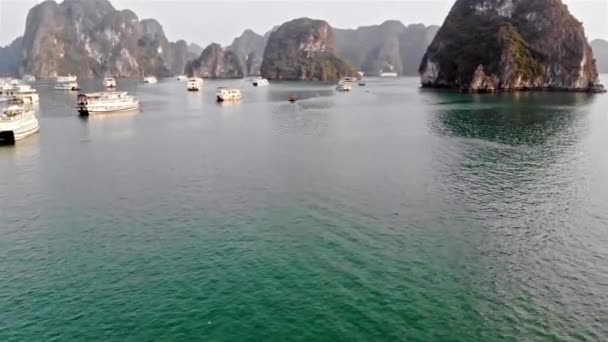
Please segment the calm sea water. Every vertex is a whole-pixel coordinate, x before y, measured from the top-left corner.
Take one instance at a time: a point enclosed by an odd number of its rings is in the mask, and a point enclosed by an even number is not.
[[[149,86],[121,81],[118,86],[137,94],[143,104],[142,112],[80,119],[73,108],[76,95],[51,90],[50,85],[39,84],[41,134],[0,150],[0,341],[9,341],[459,341],[607,341],[608,335],[608,96],[576,94],[509,94],[480,96],[420,91],[416,79],[373,80],[349,93],[336,93],[332,85],[284,83],[258,89],[243,81],[207,81],[203,93],[186,93],[184,84],[172,80]],[[242,86],[246,98],[240,103],[219,105],[214,102],[215,86]],[[285,100],[294,93],[302,99],[294,105]],[[95,91],[98,82],[89,82],[84,88]]]

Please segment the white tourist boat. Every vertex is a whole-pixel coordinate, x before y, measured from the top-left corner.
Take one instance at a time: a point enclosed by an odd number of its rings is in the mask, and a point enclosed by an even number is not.
[[[267,86],[269,85],[269,81],[265,78],[261,77],[257,77],[253,79],[253,86]]]
[[[103,86],[106,88],[116,88],[116,80],[112,77],[105,77],[103,81]]]
[[[344,92],[350,91],[352,90],[352,86],[354,79],[350,77],[346,77],[342,79],[341,79],[338,84],[336,88],[336,90]]]
[[[178,75],[176,79],[179,81],[185,81],[189,79],[186,75]]]
[[[78,83],[74,81],[66,81],[64,82],[57,82],[54,87],[55,90],[68,91],[76,91],[80,90]]]
[[[56,79],[56,83],[60,83],[75,82],[77,81],[77,76],[69,75],[67,76],[57,76]]]
[[[0,143],[5,144],[13,144],[17,141],[35,133],[39,131],[39,123],[33,109],[15,105],[6,108],[0,116]]]
[[[187,90],[190,91],[200,91],[203,85],[203,79],[198,77],[194,77],[187,80]]]
[[[227,88],[221,87],[217,89],[216,96],[218,102],[239,100],[242,98],[242,94],[240,90],[235,88]]]
[[[336,88],[336,90],[343,92],[347,92],[352,90],[352,84],[348,83],[339,83]]]
[[[158,81],[156,77],[152,76],[147,76],[146,78],[145,76],[143,82],[149,84],[156,84]]]
[[[39,96],[36,90],[28,85],[21,84],[12,87],[12,89],[6,91],[5,97],[6,95],[9,101],[14,102],[28,104],[34,104],[39,102]]]
[[[10,98],[7,93],[13,90],[14,86],[13,86],[9,83],[3,82],[5,81],[0,80],[0,102],[5,102],[10,100]]]
[[[76,108],[80,115],[84,116],[96,114],[103,114],[116,112],[129,111],[139,109],[140,104],[139,100],[125,92],[100,92],[96,93],[91,93],[78,95]]]
[[[399,75],[395,72],[380,72],[379,76],[382,77],[396,77]]]
[[[30,75],[24,75],[22,78],[23,82],[30,83],[32,83],[36,81],[36,78],[34,76]]]

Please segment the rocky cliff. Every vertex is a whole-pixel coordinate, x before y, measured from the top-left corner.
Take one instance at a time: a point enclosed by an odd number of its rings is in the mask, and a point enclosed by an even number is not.
[[[15,40],[9,45],[5,47],[0,47],[0,76],[19,77],[23,62],[23,39],[24,38],[20,37]]]
[[[38,77],[47,78],[62,74],[72,74],[84,78],[112,75],[122,77],[139,77],[143,75],[168,76],[178,67],[170,64],[175,54],[163,31],[162,27],[157,21],[148,19],[140,21],[134,13],[128,10],[117,11],[108,0],[65,0],[59,4],[54,1],[45,1],[34,7],[28,13],[23,45],[25,57],[24,72]]]
[[[255,75],[259,75],[263,57],[264,50],[266,43],[266,37],[259,35],[251,30],[247,30],[239,37],[235,38],[233,42],[226,50],[234,52],[241,60],[242,63],[245,67],[244,71],[246,76]]]
[[[348,62],[337,55],[333,30],[326,21],[303,18],[287,22],[271,33],[265,48],[261,70],[261,74],[266,78],[278,80],[317,80],[322,81],[337,80],[345,76],[353,76],[355,72]]]
[[[246,68],[242,59],[235,52],[222,48],[219,44],[213,43],[204,49],[200,56],[194,60],[188,62],[185,69],[185,73],[190,76],[193,76],[209,78],[240,78],[244,77]]]
[[[435,26],[427,26],[420,24],[406,26],[398,21],[388,21],[379,25],[360,27],[356,29],[334,29],[337,50],[339,54],[349,61],[352,65],[369,74],[377,75],[380,71],[391,71],[406,75],[417,75],[420,61],[439,28]]]
[[[507,90],[529,90],[536,89],[582,91],[601,91],[592,50],[588,43],[581,23],[572,16],[561,0],[457,0],[437,35],[422,60],[420,71],[422,85],[426,87],[442,87],[474,92],[487,92]]]
[[[594,55],[596,59],[597,66],[600,73],[608,73],[608,41],[600,39],[596,39],[590,43],[593,50]]]
[[[188,52],[196,57],[201,56],[199,55],[203,52],[204,48],[199,45],[195,43],[190,43],[188,46]]]

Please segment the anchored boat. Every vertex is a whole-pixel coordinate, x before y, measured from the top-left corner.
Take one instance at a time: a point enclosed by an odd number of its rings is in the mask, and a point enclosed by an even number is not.
[[[70,91],[76,91],[80,90],[80,89],[78,85],[75,81],[69,81],[65,82],[57,82],[54,87],[55,90]]]
[[[216,94],[217,100],[218,102],[229,101],[239,100],[242,98],[242,94],[240,90],[235,88],[228,88],[220,87],[219,89],[218,87]]]
[[[352,89],[353,79],[349,77],[344,77],[346,78],[341,79],[338,84],[336,88],[336,90],[344,92],[351,91]]]
[[[188,79],[187,84],[187,90],[190,91],[200,91],[203,85],[203,79],[201,78],[195,77],[193,78]]]
[[[104,114],[117,112],[128,111],[139,109],[140,105],[139,100],[125,92],[97,92],[99,93],[80,94],[78,96],[76,109],[81,116],[84,116],[96,114]]]
[[[13,105],[4,110],[0,117],[0,144],[13,144],[18,141],[39,131],[39,123],[33,109],[21,106]]]
[[[116,88],[116,80],[112,77],[107,77],[103,79],[103,84],[105,88]]]
[[[269,81],[265,78],[261,77],[257,77],[253,79],[253,86],[257,86],[255,87],[261,86],[267,86],[269,85]]]
[[[152,76],[149,76],[144,78],[143,82],[149,84],[156,84],[158,81],[156,77]]]
[[[13,102],[25,104],[34,104],[39,102],[39,96],[36,90],[28,85],[21,84],[12,87],[12,89],[4,91],[4,95],[8,98],[8,101]]]

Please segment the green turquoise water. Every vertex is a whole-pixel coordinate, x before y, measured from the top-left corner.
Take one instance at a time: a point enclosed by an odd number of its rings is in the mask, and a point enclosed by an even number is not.
[[[139,113],[81,120],[73,108],[75,95],[52,91],[50,85],[39,84],[41,133],[0,151],[0,341],[600,341],[608,339],[608,156],[608,97],[577,94],[511,94],[480,96],[420,91],[414,78],[390,80],[372,79],[348,94],[335,93],[332,85],[281,83],[257,90],[244,81],[207,81],[203,93],[186,93],[184,83],[169,81],[149,86],[120,81],[118,86],[136,93],[144,107]],[[239,104],[219,105],[212,101],[216,85],[242,86],[246,98]],[[302,98],[294,105],[285,101],[291,93]],[[98,84],[90,81],[84,88],[94,90]]]

